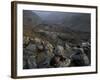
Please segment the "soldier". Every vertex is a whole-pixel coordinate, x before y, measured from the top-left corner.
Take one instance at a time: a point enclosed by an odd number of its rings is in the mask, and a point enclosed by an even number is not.
[[[68,67],[70,64],[70,59],[66,57],[65,57],[64,53],[64,49],[63,46],[57,45],[57,46],[54,51],[54,55],[55,54],[53,58],[51,59],[50,64],[51,67]]]
[[[50,66],[53,67],[68,67],[70,64],[70,59],[63,57],[65,56],[60,55],[56,55],[51,59],[50,64]]]

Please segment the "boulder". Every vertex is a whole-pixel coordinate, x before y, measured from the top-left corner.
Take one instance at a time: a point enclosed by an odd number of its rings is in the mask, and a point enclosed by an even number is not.
[[[64,55],[64,47],[60,45],[58,45],[56,46],[54,51],[55,55]]]
[[[30,56],[26,57],[28,58],[24,57],[23,62],[23,69],[32,69],[37,67],[35,56]]]
[[[36,45],[35,44],[31,44],[31,43],[25,48],[31,51],[36,51]]]
[[[67,57],[65,61],[61,61],[60,63],[60,67],[69,67],[71,62],[72,61],[68,58]]]
[[[74,66],[88,66],[90,61],[89,60],[86,54],[85,53],[81,53],[80,51],[71,55],[71,65]]]
[[[66,58],[60,55],[56,55],[51,59],[50,64],[50,66],[53,67],[68,67],[70,65],[71,61],[69,58]]]

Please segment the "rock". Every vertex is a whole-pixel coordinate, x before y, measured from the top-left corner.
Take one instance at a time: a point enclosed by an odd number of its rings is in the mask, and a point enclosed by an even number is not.
[[[54,51],[55,55],[64,55],[64,47],[60,45],[57,45],[57,46]]]
[[[23,68],[26,69],[32,69],[37,67],[36,60],[36,50],[35,49],[37,48],[33,48],[36,46],[30,43],[27,47],[28,48],[23,48]]]
[[[23,49],[23,56],[26,56],[35,55],[35,53],[27,49]]]
[[[44,50],[44,46],[41,44],[36,44],[36,46],[38,50],[43,51]]]
[[[65,48],[69,50],[71,47],[67,44],[69,43],[65,43]]]
[[[47,55],[48,57],[49,55],[49,57],[53,55],[53,48],[55,47],[51,46],[53,45],[48,42],[47,42],[43,44],[45,49],[45,51]]]
[[[41,51],[43,52],[37,52],[36,57],[36,61],[38,68],[39,68],[41,64],[43,64],[46,58],[46,56],[45,52]]]
[[[31,51],[36,51],[36,45],[35,44],[31,44],[31,43],[25,48]]]
[[[50,64],[50,66],[53,67],[68,67],[70,65],[71,61],[69,58],[66,58],[60,55],[56,55],[51,59]]]
[[[40,39],[36,37],[34,40],[36,44],[41,44],[41,39]]]
[[[87,67],[90,63],[88,56],[85,54],[83,54],[83,57],[84,63]]]
[[[61,61],[59,66],[62,67],[66,67],[70,66],[71,60],[67,58],[66,59],[65,61]]]
[[[37,67],[35,56],[30,56],[28,59],[28,63],[29,69],[32,69]]]
[[[24,55],[23,62],[23,69],[32,69],[37,67],[36,60],[35,61],[35,56],[29,56],[25,57]]]
[[[77,52],[78,53],[73,53],[75,54],[71,55],[71,62],[72,66],[88,66],[89,64],[89,60],[86,54],[85,53]]]
[[[23,39],[23,44],[27,44],[29,41],[29,37],[28,36],[24,36]]]
[[[50,61],[50,66],[53,67],[60,67],[59,63],[60,61],[60,56],[57,55],[53,57]]]
[[[90,43],[88,42],[82,42],[82,47],[86,47],[90,46]]]

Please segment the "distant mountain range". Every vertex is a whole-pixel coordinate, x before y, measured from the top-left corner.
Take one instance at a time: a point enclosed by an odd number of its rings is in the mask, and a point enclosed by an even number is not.
[[[76,41],[75,43],[82,40],[89,40],[91,35],[90,34],[91,31],[90,30],[91,25],[90,24],[90,14],[76,13],[54,12],[40,11],[36,11],[24,10],[23,13],[23,27],[24,25],[23,29],[24,27],[23,31],[25,35],[26,33],[31,36],[42,38],[53,41],[58,40],[58,41],[62,40],[67,41],[65,40],[70,41]]]
[[[45,27],[45,26],[42,26],[44,25],[46,25],[46,26],[47,29],[48,26],[48,29],[51,29],[56,28],[62,30],[64,30],[64,32],[70,30],[68,29],[75,31],[90,32],[90,26],[91,28],[90,21],[90,14],[82,13],[72,13],[58,12],[41,11],[36,11],[24,10],[23,13],[23,18],[24,22],[23,23],[26,27],[26,25],[29,26],[36,27],[36,25],[42,25],[41,28],[42,27]]]
[[[41,19],[37,14],[32,12],[32,11],[27,10],[23,10],[23,23],[24,27],[34,27],[38,24],[40,24],[42,20]]]

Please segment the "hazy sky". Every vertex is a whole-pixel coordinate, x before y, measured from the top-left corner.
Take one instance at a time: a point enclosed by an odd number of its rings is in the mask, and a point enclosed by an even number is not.
[[[74,16],[81,15],[78,13],[72,13],[66,12],[62,12],[48,11],[32,11],[35,13],[39,16],[40,16],[42,20],[49,22],[56,22],[61,23],[65,18],[69,18],[67,19],[66,20],[72,19],[71,18]]]

